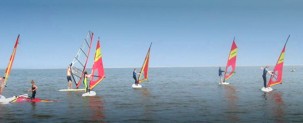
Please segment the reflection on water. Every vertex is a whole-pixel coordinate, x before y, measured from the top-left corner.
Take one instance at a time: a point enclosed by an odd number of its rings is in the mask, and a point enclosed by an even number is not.
[[[148,98],[150,96],[150,92],[149,92],[148,88],[142,88],[138,90],[142,91],[141,92],[143,97]]]
[[[237,115],[238,110],[237,101],[236,88],[231,85],[227,85],[229,86],[224,86],[225,92],[225,97],[227,101],[227,108],[228,112],[227,115],[227,119],[231,122],[239,122],[239,117]]]
[[[148,120],[153,119],[153,114],[152,116],[153,109],[152,111],[153,107],[153,106],[151,102],[152,101],[151,98],[151,94],[149,90],[149,88],[142,88],[138,89],[134,89],[134,91],[138,92],[138,94],[139,94],[137,98],[139,98],[138,101],[139,104],[137,105],[139,109],[141,109],[143,111],[141,115],[142,115],[142,117],[138,117],[137,121],[138,120],[139,122],[140,120],[145,121],[150,121]],[[145,119],[143,120],[141,119]]]
[[[266,94],[267,96],[268,102],[270,103],[266,103],[269,105],[271,111],[270,111],[275,122],[279,123],[283,123],[284,121],[284,107],[285,109],[284,102],[282,97],[282,93],[277,91],[273,91],[271,92]]]
[[[284,121],[284,109],[285,107],[284,102],[282,96],[282,92],[279,92],[274,90],[274,91],[268,93],[264,93],[263,96],[266,102],[266,104],[265,102],[267,108],[265,109],[270,111],[265,111],[267,112],[271,115],[267,117],[273,118],[271,119],[278,123],[283,123]]]
[[[36,109],[36,103],[34,102],[31,103],[32,109],[34,112]]]
[[[91,116],[91,118],[93,121],[104,122],[105,117],[104,112],[103,102],[102,97],[98,96],[94,96],[96,97],[89,97],[89,105]]]

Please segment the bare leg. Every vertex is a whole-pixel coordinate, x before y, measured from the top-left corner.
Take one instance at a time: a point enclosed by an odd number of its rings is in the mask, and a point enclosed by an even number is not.
[[[71,89],[72,89],[72,82],[70,80],[68,83],[68,88]]]

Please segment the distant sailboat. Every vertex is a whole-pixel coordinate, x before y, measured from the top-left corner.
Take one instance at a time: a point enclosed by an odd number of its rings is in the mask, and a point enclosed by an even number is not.
[[[86,71],[86,67],[90,54],[90,52],[92,45],[94,34],[93,32],[89,32],[87,35],[86,39],[84,39],[84,40],[81,47],[79,49],[76,55],[73,59],[71,65],[71,75],[72,79],[76,86],[76,88],[74,89],[62,89],[58,91],[85,91],[85,89],[79,89],[80,86],[82,82],[84,73]]]
[[[96,94],[96,92],[95,91],[91,91],[94,87],[100,83],[105,77],[104,66],[103,68],[102,54],[100,44],[100,39],[98,39],[94,60],[90,81],[88,87],[90,91],[83,94],[82,96],[95,96]]]
[[[153,43],[151,43],[147,53],[145,59],[141,68],[140,75],[139,73],[138,80],[139,84],[136,85],[137,84],[133,84],[132,87],[135,88],[142,88],[142,86],[140,84],[141,83],[147,80],[148,80],[148,76],[149,64],[150,55],[150,51],[152,44]]]
[[[225,81],[229,79],[233,76],[234,72],[235,74],[236,65],[236,61],[238,49],[234,39],[232,43],[231,49],[229,55],[227,62],[226,68],[225,71],[223,83],[219,83],[222,84],[230,84]]]
[[[5,78],[2,84],[3,84],[3,86],[6,86],[7,85],[7,81],[11,72],[11,71],[15,57],[17,49],[19,43],[19,39],[20,35],[18,35],[18,36],[15,43],[13,51],[10,57],[9,63],[6,69],[5,74]],[[0,99],[0,103],[8,103],[13,100],[17,98],[16,97],[6,98],[4,96],[0,95],[1,96]],[[3,92],[4,88],[5,87],[3,87],[1,91],[1,93]]]
[[[269,92],[273,90],[271,87],[278,84],[282,84],[282,83],[283,67],[285,54],[287,42],[288,42],[290,35],[289,35],[285,43],[280,55],[276,64],[272,73],[274,74],[272,75],[271,76],[267,85],[267,88],[262,87],[264,88],[260,89],[265,92]]]

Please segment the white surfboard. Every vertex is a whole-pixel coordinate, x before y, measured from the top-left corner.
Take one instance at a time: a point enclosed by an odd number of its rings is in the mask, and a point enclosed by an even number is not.
[[[85,91],[85,89],[59,89],[61,90],[57,90],[60,91],[66,92],[75,91]]]
[[[273,89],[270,87],[264,88],[266,87],[262,87],[261,90],[264,92],[271,92]]]
[[[16,99],[18,97],[15,96],[8,98],[3,97],[5,96],[0,95],[0,104],[7,104]]]
[[[96,96],[96,92],[94,91],[89,91],[91,92],[87,92],[81,95],[84,97],[85,96]]]
[[[218,84],[222,85],[229,85],[231,83],[225,82],[221,83]]]
[[[142,85],[138,84],[136,84],[138,85],[134,84],[133,83],[132,88],[142,88]]]

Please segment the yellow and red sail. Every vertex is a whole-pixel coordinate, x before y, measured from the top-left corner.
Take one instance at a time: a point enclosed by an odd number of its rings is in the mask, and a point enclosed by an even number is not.
[[[98,84],[105,78],[105,74],[103,64],[102,58],[102,54],[100,44],[100,39],[98,39],[97,46],[96,45],[96,50],[94,59],[94,63],[93,64],[91,78],[89,88],[92,89]]]
[[[224,77],[224,81],[227,80],[234,74],[236,66],[236,60],[237,56],[238,48],[235,42],[235,38],[232,43],[231,49],[229,55],[225,71]]]
[[[152,44],[153,43],[151,43],[149,48],[147,54],[143,63],[143,65],[140,72],[138,79],[139,83],[143,82],[144,81],[148,80],[148,76],[149,64],[150,55],[150,51]]]
[[[9,63],[7,67],[5,72],[5,76],[4,83],[2,84],[6,85],[6,83],[10,74],[12,67],[15,57],[17,49],[19,42],[19,40],[20,34],[19,34],[16,40],[13,51],[10,57]]]
[[[269,87],[279,84],[283,83],[282,82],[283,68],[285,55],[286,47],[288,40],[290,36],[291,35],[289,35],[285,44],[283,48],[276,64],[276,66],[275,66],[273,71],[273,75],[271,75],[271,76],[268,83],[267,87]]]

